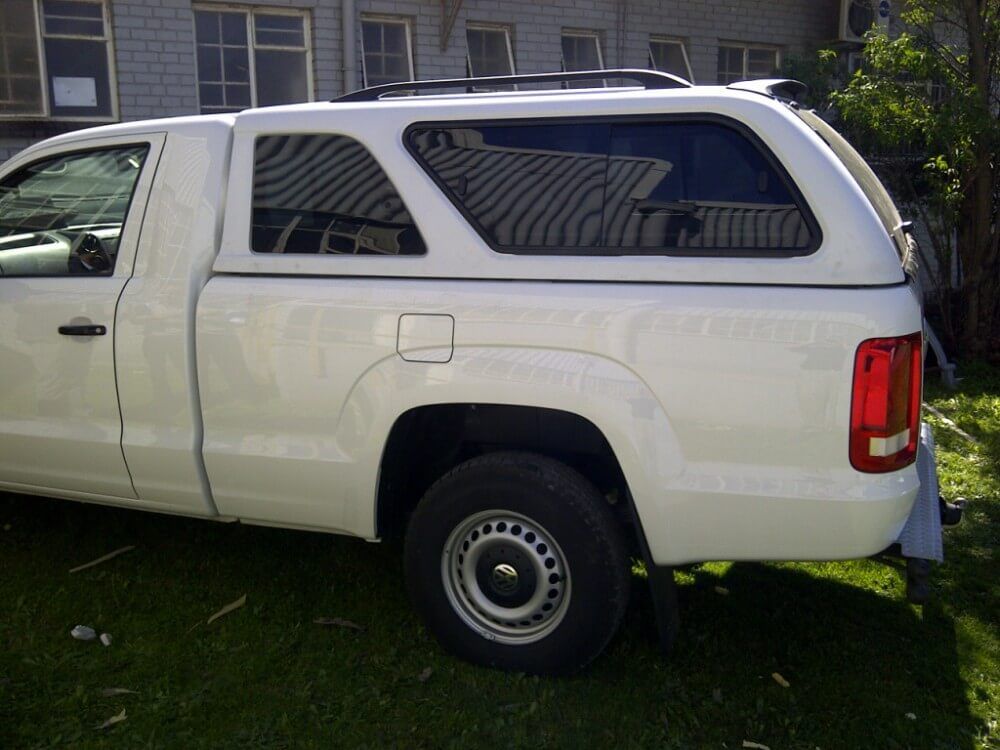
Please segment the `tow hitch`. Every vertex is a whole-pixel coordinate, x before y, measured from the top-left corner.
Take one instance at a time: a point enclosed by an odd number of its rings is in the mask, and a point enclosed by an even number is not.
[[[958,525],[961,521],[966,504],[965,500],[960,498],[954,503],[950,503],[939,496],[938,500],[940,511],[940,518],[942,526],[950,527]]]
[[[903,557],[906,561],[906,597],[909,603],[923,605],[928,601],[930,596],[929,580],[932,568],[932,560],[924,558],[904,556],[899,544],[892,546],[888,552],[893,555]],[[958,525],[961,521],[966,504],[965,499],[959,499],[952,504],[939,495],[937,500],[940,523],[942,527],[952,527]]]

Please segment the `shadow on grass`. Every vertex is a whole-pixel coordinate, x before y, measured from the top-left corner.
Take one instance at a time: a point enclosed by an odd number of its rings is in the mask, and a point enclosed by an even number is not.
[[[6,649],[0,668],[11,689],[0,688],[0,739],[8,732],[11,747],[43,746],[56,734],[73,746],[101,746],[92,727],[114,712],[87,696],[113,673],[116,684],[142,686],[125,728],[131,740],[155,743],[169,725],[178,746],[241,746],[249,738],[277,746],[309,746],[334,733],[347,745],[443,746],[473,742],[564,747],[607,745],[685,747],[756,740],[778,747],[971,748],[979,728],[971,715],[959,666],[953,619],[935,604],[921,612],[903,603],[899,580],[885,593],[844,582],[879,579],[870,562],[812,566],[735,564],[720,575],[698,570],[681,590],[683,633],[672,660],[662,660],[648,626],[653,616],[646,588],[639,585],[621,634],[594,667],[574,679],[541,680],[470,667],[445,656],[420,627],[405,598],[398,548],[317,534],[197,521],[27,497],[0,495],[0,524],[12,525],[0,538],[0,600],[14,604],[0,615],[0,639]],[[86,650],[66,635],[77,621],[113,630],[114,648]],[[67,569],[125,544],[136,544],[134,553],[71,577]],[[207,627],[206,616],[247,592],[247,608]],[[341,616],[363,625],[364,633],[312,625],[315,616]],[[62,691],[73,685],[91,686],[69,699]],[[416,677],[429,665],[435,674],[426,685]],[[792,683],[786,690],[770,677],[775,671]]]

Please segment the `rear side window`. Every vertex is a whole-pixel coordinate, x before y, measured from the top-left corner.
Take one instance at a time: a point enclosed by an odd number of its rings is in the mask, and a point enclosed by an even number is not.
[[[420,255],[426,252],[423,240],[398,192],[368,150],[359,142],[347,136],[324,134],[262,135],[255,142],[252,208],[251,249],[259,253],[275,253],[361,255]]]
[[[800,251],[809,248],[810,236],[807,224],[785,181],[755,144],[738,131],[714,123],[618,124],[612,128],[604,218],[606,246],[628,250],[655,250],[663,248],[691,251]]]
[[[758,143],[736,128],[714,122],[603,121],[538,124],[416,126],[409,131],[409,146],[428,171],[496,251],[533,254],[623,255],[628,254],[760,255],[800,255],[814,249],[819,233],[786,175]]]
[[[608,125],[568,124],[553,127],[547,125],[479,126],[418,129],[411,131],[410,144],[452,200],[469,215],[490,244],[502,251],[515,251],[521,248],[553,249],[568,248],[595,248],[600,246],[604,184],[607,165]]]

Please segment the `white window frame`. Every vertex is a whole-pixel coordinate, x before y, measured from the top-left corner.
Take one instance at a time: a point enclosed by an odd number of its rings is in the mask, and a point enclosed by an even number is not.
[[[266,50],[305,52],[306,60],[306,70],[307,102],[315,101],[313,62],[313,49],[311,27],[311,16],[308,10],[303,10],[265,5],[237,5],[217,3],[192,3],[192,29],[194,45],[195,83],[197,110],[201,114],[200,86],[201,81],[197,60],[197,40],[194,13],[198,11],[224,13],[243,13],[247,26],[248,62],[251,108],[258,106],[256,65],[254,52],[258,48]],[[254,13],[302,18],[304,48],[267,44],[256,45]]]
[[[581,38],[592,40],[597,51],[598,69],[605,70],[600,32],[594,30],[572,29],[562,29],[560,37],[560,44],[561,66],[563,72],[572,72],[567,69],[566,62],[562,49],[562,39],[566,37]],[[599,84],[605,88],[608,82],[602,79]]]
[[[647,46],[649,66],[654,70],[660,70],[656,66],[656,61],[652,49],[654,44],[670,45],[674,45],[680,48],[682,56],[687,73],[686,79],[690,82],[695,84],[695,80],[686,48],[686,44],[685,40],[679,38],[659,35],[651,35]]]
[[[742,80],[747,80],[749,76],[748,68],[749,54],[751,50],[761,50],[773,53],[775,62],[776,71],[781,65],[781,49],[773,45],[742,42],[720,41],[718,45],[719,48],[740,49],[742,52]]]
[[[367,22],[400,25],[405,26],[406,52],[410,80],[415,80],[415,66],[412,35],[412,23],[408,17],[400,16],[369,14],[362,14],[361,23]],[[361,33],[361,59],[363,82],[364,87],[368,86],[368,77],[366,64],[364,42],[364,34]]]
[[[13,120],[41,120],[65,122],[119,122],[119,107],[116,62],[114,47],[113,29],[110,14],[110,0],[83,0],[89,4],[102,6],[103,37],[99,38],[91,36],[80,36],[65,34],[43,34],[43,23],[42,0],[31,0],[34,13],[34,26],[36,41],[36,50],[38,54],[39,84],[41,88],[41,111],[30,113],[0,113],[0,121]],[[108,59],[108,79],[111,115],[76,116],[54,115],[51,112],[45,42],[46,37],[61,39],[79,39],[89,41],[103,41]]]
[[[505,40],[510,70],[509,75],[516,75],[516,69],[511,36],[511,27],[507,25],[472,22],[466,23],[466,52],[467,66],[471,77],[476,77],[471,60],[471,54],[468,47],[468,30],[479,31],[503,32]],[[478,91],[487,89],[475,89]]]

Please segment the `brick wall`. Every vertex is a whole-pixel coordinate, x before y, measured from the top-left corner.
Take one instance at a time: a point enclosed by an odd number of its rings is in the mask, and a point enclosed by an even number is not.
[[[595,30],[600,34],[605,66],[646,67],[649,34],[676,37],[685,40],[696,83],[715,83],[718,41],[753,42],[779,46],[784,54],[801,52],[836,37],[839,0],[628,0],[622,28],[618,3],[614,0],[464,0],[444,51],[440,46],[441,8],[439,0],[357,0],[358,22],[354,37],[360,41],[360,17],[366,13],[401,15],[411,18],[417,78],[466,75],[466,22],[486,22],[510,26],[517,72],[559,71],[561,58],[560,33],[563,28]],[[125,121],[197,113],[197,100],[193,19],[190,0],[111,0],[120,118]],[[241,0],[240,5],[309,9],[311,19],[314,95],[319,100],[334,98],[343,91],[340,0]],[[0,120],[0,162],[32,142],[82,125],[78,123],[17,123]],[[360,60],[355,81],[348,81],[347,90],[361,86]]]

